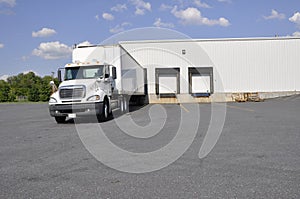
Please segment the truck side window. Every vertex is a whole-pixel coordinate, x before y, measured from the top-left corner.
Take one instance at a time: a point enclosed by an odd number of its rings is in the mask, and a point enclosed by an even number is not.
[[[97,77],[99,77],[103,76],[103,72],[102,68],[100,69],[98,69],[97,72]]]
[[[105,66],[105,73],[104,71],[105,78],[108,78],[110,73],[109,70],[109,66]]]

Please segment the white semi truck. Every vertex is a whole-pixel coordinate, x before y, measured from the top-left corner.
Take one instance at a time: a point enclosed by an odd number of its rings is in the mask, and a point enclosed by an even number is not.
[[[74,48],[72,56],[72,63],[66,64],[64,68],[58,70],[58,77],[60,84],[56,92],[51,95],[49,102],[49,107],[50,115],[55,118],[57,123],[64,123],[67,118],[75,118],[82,115],[93,115],[97,116],[98,120],[105,121],[112,115],[113,111],[118,111],[122,113],[129,111],[129,103],[130,99],[143,103],[146,98],[147,90],[146,70],[141,67],[120,45],[113,45],[109,46],[82,46]],[[64,75],[61,74],[64,69]]]

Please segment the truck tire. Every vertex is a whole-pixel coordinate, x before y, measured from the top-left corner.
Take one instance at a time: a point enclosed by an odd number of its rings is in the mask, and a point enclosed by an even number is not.
[[[61,124],[66,122],[66,116],[56,116],[55,119],[58,124]]]
[[[122,113],[126,113],[129,112],[129,101],[128,101],[126,96],[124,96],[123,99],[123,108]]]
[[[106,121],[108,120],[111,113],[110,114],[109,108],[109,104],[107,99],[105,99],[103,103],[102,113],[99,113],[101,114],[97,116],[98,118],[98,120],[99,122]]]

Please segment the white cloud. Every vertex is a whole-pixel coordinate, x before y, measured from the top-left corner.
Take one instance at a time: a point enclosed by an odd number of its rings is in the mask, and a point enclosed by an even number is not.
[[[44,59],[59,59],[66,58],[70,56],[72,51],[72,48],[68,46],[57,41],[55,42],[51,42],[41,43],[38,48],[34,49],[32,52],[33,55],[40,57]]]
[[[211,26],[218,25],[223,26],[225,27],[230,25],[230,23],[227,19],[222,17],[216,20],[214,19],[209,19],[205,17],[202,16],[200,11],[196,8],[192,7],[190,7],[184,10],[177,10],[177,6],[175,6],[172,10],[171,12],[176,18],[180,19],[180,23],[181,23],[184,25],[206,25]]]
[[[232,1],[230,0],[218,0],[218,2],[225,3],[232,3]]]
[[[289,22],[290,21],[296,24],[300,27],[300,12],[296,12],[293,16],[289,18]]]
[[[95,18],[98,22],[99,20],[99,15],[96,15]]]
[[[118,33],[124,31],[126,27],[131,25],[131,24],[127,22],[123,22],[122,24],[117,25],[113,28],[112,28],[109,30],[110,32],[116,34],[114,33]]]
[[[161,18],[157,18],[153,24],[154,26],[158,27],[173,28],[174,28],[174,24],[170,23],[165,23],[161,21]]]
[[[0,43],[0,49],[3,48],[4,48],[4,44],[2,43]]]
[[[14,7],[16,4],[16,0],[0,0],[0,4],[5,4],[11,7]]]
[[[163,3],[162,5],[161,3],[159,10],[163,11],[170,10],[174,7]]]
[[[111,14],[107,13],[103,13],[102,15],[103,19],[110,21],[114,20],[114,16]]]
[[[210,8],[212,7],[207,4],[203,2],[200,1],[202,0],[194,0],[194,2],[193,2],[197,7],[204,8]]]
[[[0,80],[8,81],[6,80],[11,76],[7,75],[3,75],[0,77]]]
[[[280,13],[277,11],[273,9],[272,8],[271,14],[268,16],[264,16],[264,19],[268,20],[273,19],[285,19],[285,14],[281,13]]]
[[[144,15],[146,10],[151,11],[151,4],[149,2],[145,2],[142,0],[130,0],[130,1],[135,7],[136,8],[135,13],[137,15]]]
[[[126,4],[117,4],[117,5],[111,8],[111,11],[119,12],[123,12],[123,11],[127,10],[127,8]]]
[[[151,4],[149,2],[145,2],[142,0],[131,0],[132,4],[139,8],[141,8],[145,9],[149,11],[151,11]]]
[[[299,31],[295,31],[297,32],[294,32],[292,36],[295,37],[300,37],[300,32]]]
[[[32,70],[26,70],[28,71],[24,71],[23,74],[25,75],[31,72],[35,74],[36,76],[40,76],[38,73]]]
[[[56,31],[53,29],[46,28],[42,28],[42,29],[36,32],[32,32],[32,37],[48,37],[53,35],[56,34]]]
[[[136,8],[135,13],[137,15],[144,15],[145,13],[145,9]]]
[[[92,46],[92,45],[89,41],[85,41],[80,43],[76,46]]]

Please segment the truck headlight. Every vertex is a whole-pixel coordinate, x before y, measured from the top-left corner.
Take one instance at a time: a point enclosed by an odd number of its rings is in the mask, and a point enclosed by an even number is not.
[[[98,95],[94,95],[90,97],[86,100],[89,101],[96,101],[100,100],[100,96]]]
[[[49,103],[56,103],[57,101],[54,97],[50,97]]]

